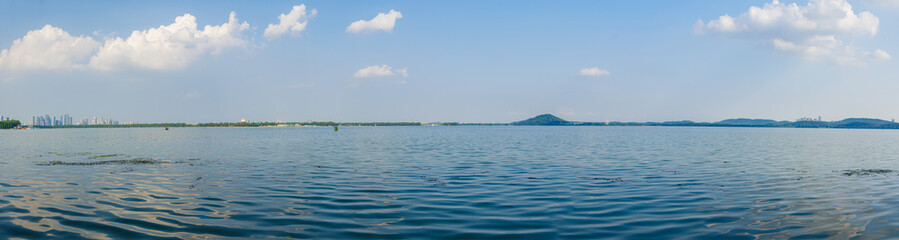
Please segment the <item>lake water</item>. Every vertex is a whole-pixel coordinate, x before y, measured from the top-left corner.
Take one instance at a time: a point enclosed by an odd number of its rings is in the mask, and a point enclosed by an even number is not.
[[[345,239],[497,239],[520,238],[547,239],[755,239],[870,239],[899,238],[899,172],[845,175],[843,169],[899,169],[899,130],[646,127],[346,127],[335,133],[332,128],[220,128],[126,129],[63,129],[0,131],[0,238],[119,239],[169,238],[266,238],[271,237]],[[45,165],[52,162],[75,163],[142,159],[149,164]]]

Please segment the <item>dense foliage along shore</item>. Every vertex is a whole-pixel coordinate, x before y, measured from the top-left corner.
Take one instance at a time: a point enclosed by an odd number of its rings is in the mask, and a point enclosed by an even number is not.
[[[21,125],[20,121],[16,120],[9,120],[5,121],[0,121],[0,129],[9,129],[17,127]]]

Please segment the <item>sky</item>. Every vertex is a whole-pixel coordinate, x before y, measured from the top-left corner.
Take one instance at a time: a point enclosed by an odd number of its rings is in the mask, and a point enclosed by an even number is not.
[[[821,116],[825,121],[852,117],[899,118],[899,14],[899,0],[723,1],[710,0],[676,1],[168,1],[0,1],[0,114],[30,123],[32,116],[69,114],[77,120],[99,116],[126,122],[235,122],[244,117],[250,121],[326,121],[513,122],[547,112],[573,121],[717,121],[729,118],[759,118],[785,120]]]

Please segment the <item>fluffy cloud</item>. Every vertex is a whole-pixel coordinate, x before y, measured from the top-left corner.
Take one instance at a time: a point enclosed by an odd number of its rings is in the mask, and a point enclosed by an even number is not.
[[[391,32],[395,25],[397,19],[402,18],[402,15],[399,11],[391,10],[387,13],[380,13],[375,17],[368,21],[364,20],[360,20],[352,23],[346,28],[346,31],[352,33],[358,33],[366,31],[377,31],[379,30],[387,32]]]
[[[96,69],[105,70],[110,70],[125,66],[159,70],[184,68],[205,54],[217,54],[227,48],[244,46],[248,43],[241,37],[241,32],[247,30],[250,26],[245,22],[239,23],[234,12],[232,12],[227,23],[216,26],[207,25],[201,30],[197,29],[196,17],[186,14],[175,18],[174,23],[168,25],[141,31],[135,31],[126,39],[119,38],[107,39],[104,45],[90,61],[90,66]]]
[[[361,69],[356,72],[353,76],[356,78],[382,77],[400,75],[404,77],[408,77],[408,73],[406,68],[400,69],[394,71],[391,66],[385,65],[372,65],[374,66],[369,66]]]
[[[773,39],[772,43],[775,48],[779,50],[798,53],[812,60],[826,57],[839,64],[846,65],[858,65],[868,61],[887,60],[891,58],[889,54],[882,50],[878,49],[873,52],[866,51],[850,46],[845,45],[833,36],[813,36],[801,42],[797,43],[781,39]]]
[[[46,25],[42,28],[37,30],[29,31],[23,38],[15,40],[9,49],[0,50],[0,69],[19,70],[52,69],[66,69],[79,68],[83,67],[91,55],[100,47],[100,43],[87,36],[80,36],[76,37],[72,36],[67,32],[59,28],[50,25]]]
[[[579,74],[584,76],[599,77],[606,76],[610,74],[610,72],[606,70],[600,69],[597,67],[594,67],[590,68],[584,68],[579,71]]]
[[[206,25],[202,30],[198,29],[196,18],[189,14],[177,17],[172,24],[140,31],[134,31],[127,39],[117,38],[106,39],[103,44],[87,36],[74,37],[64,30],[48,25],[41,29],[28,32],[24,37],[13,42],[11,48],[0,51],[0,68],[15,70],[44,69],[77,69],[86,67],[99,70],[112,70],[128,67],[162,70],[184,68],[205,54],[217,54],[228,48],[244,46],[248,43],[240,33],[250,28],[246,22],[239,23],[234,12],[232,12],[227,23],[216,26]]]
[[[270,40],[281,36],[287,33],[296,34],[302,32],[306,27],[309,19],[316,15],[317,10],[313,9],[307,14],[306,6],[302,4],[297,6],[293,6],[292,10],[287,14],[282,14],[277,18],[280,20],[279,24],[269,24],[264,32],[264,36]]]
[[[748,11],[736,17],[725,15],[719,17],[706,23],[700,20],[696,23],[694,31],[700,34],[708,32],[723,35],[761,40],[770,44],[777,50],[797,53],[811,60],[826,59],[840,64],[857,65],[863,65],[868,61],[890,59],[889,55],[879,49],[869,52],[845,44],[837,38],[846,37],[872,37],[878,33],[879,18],[868,12],[855,12],[846,0],[811,0],[804,7],[795,3],[787,4],[774,0],[761,7],[752,6]]]

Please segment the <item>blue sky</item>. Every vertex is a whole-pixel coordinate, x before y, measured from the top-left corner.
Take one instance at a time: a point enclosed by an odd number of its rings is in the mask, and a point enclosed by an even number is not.
[[[577,121],[656,121],[677,120],[712,121],[740,117],[786,120],[822,116],[826,121],[852,117],[898,118],[899,65],[892,55],[899,53],[899,0],[816,0],[810,1],[458,1],[448,2],[416,1],[233,1],[223,2],[179,1],[130,2],[0,1],[0,55],[0,115],[29,120],[35,115],[68,113],[77,119],[99,116],[138,122],[221,122],[247,118],[251,121],[411,121],[510,122],[547,112]],[[178,28],[166,39],[152,34],[187,14],[194,19],[199,28]],[[225,29],[218,33],[202,32],[207,24]],[[265,33],[270,24],[280,26],[281,34]],[[25,37],[41,34],[43,42]],[[283,23],[278,18],[283,14],[289,21]]]

